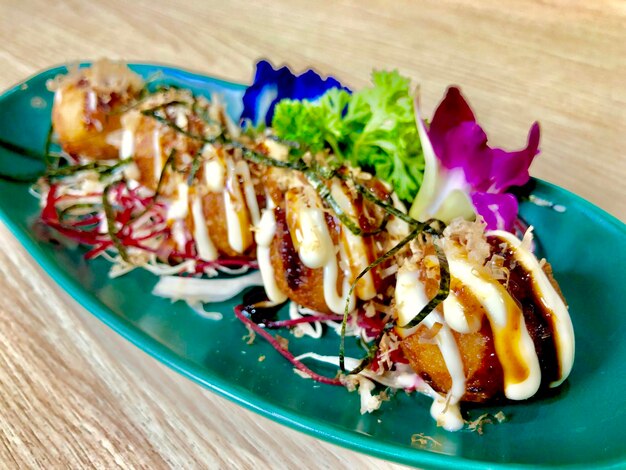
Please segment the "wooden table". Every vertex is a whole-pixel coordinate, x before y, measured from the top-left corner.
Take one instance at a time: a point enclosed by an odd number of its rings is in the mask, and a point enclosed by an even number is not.
[[[522,146],[531,123],[538,118],[542,126],[542,152],[531,173],[582,195],[622,219],[626,218],[624,183],[626,176],[626,5],[620,0],[597,2],[555,0],[510,2],[433,0],[420,2],[329,1],[231,2],[152,1],[64,2],[2,0],[0,8],[0,88],[5,88],[47,66],[77,59],[106,57],[168,63],[243,82],[250,80],[256,58],[267,57],[277,64],[287,63],[299,71],[311,65],[356,87],[366,84],[371,68],[396,68],[421,84],[425,112],[429,115],[449,83],[460,84],[494,144],[512,148]],[[4,226],[0,226],[0,462],[7,467],[77,467],[342,468],[346,467],[395,468],[399,467],[328,444],[273,423],[212,394],[172,372],[114,334],[59,289],[26,254]]]

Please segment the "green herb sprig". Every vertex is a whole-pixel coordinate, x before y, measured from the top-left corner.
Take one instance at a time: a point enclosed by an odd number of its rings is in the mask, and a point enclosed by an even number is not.
[[[308,147],[314,154],[328,148],[340,162],[347,162],[376,174],[381,179],[390,183],[400,198],[405,201],[413,201],[422,182],[424,166],[424,158],[414,116],[409,80],[395,71],[375,71],[372,75],[373,86],[358,91],[351,95],[344,90],[331,89],[315,101],[283,100],[276,105],[272,125],[273,131],[282,139],[298,142]]]

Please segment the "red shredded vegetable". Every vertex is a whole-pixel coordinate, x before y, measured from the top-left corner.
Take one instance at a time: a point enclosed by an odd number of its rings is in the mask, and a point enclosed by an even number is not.
[[[265,327],[271,329],[275,329],[295,326],[299,324],[308,323],[320,322],[327,321],[340,321],[344,318],[339,315],[313,315],[309,316],[305,316],[301,318],[285,320],[281,320],[269,322],[265,323]]]
[[[159,258],[177,263],[191,260],[195,260],[195,273],[202,273],[209,269],[223,267],[229,268],[258,267],[257,261],[244,257],[237,257],[212,261],[199,259],[193,237],[187,233],[184,248],[181,252],[171,246],[172,235],[170,226],[166,222],[166,207],[155,200],[154,196],[146,197],[139,194],[138,188],[130,188],[122,180],[111,191],[111,203],[115,209],[115,223],[121,227],[116,235],[123,246],[137,248],[150,253],[156,254]],[[108,234],[100,232],[105,216],[102,212],[92,215],[73,217],[66,215],[60,221],[59,214],[59,204],[78,200],[87,197],[102,197],[102,193],[91,192],[81,196],[68,194],[58,195],[58,185],[52,184],[49,189],[41,216],[42,222],[73,241],[92,247],[84,256],[87,259],[93,259],[114,246]],[[148,231],[148,234],[136,235],[133,224],[139,215],[144,215],[148,218],[142,225],[142,232]],[[158,238],[160,242],[158,248],[146,246],[145,242]]]
[[[295,356],[284,347],[270,334],[243,314],[243,305],[239,305],[235,307],[234,312],[237,318],[250,328],[269,342],[273,347],[299,370],[318,382],[331,385],[342,385],[342,384],[339,378],[331,378],[315,373],[300,361],[295,358]]]

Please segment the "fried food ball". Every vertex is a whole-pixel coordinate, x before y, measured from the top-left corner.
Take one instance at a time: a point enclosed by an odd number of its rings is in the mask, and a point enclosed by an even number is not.
[[[303,264],[294,246],[291,234],[288,225],[285,210],[282,206],[274,210],[276,222],[276,232],[270,248],[270,258],[275,275],[276,285],[288,298],[298,304],[321,313],[332,314],[332,312],[326,303],[324,293],[324,274],[322,268],[314,269],[309,268]],[[341,285],[344,276],[338,275],[337,288],[341,289]]]
[[[466,380],[466,392],[461,400],[472,402],[483,402],[502,394],[503,384],[502,368],[495,353],[491,328],[487,320],[483,319],[481,329],[477,332],[462,334],[452,330],[462,358]],[[421,324],[414,334],[403,340],[401,344],[402,351],[413,369],[434,389],[441,393],[446,393],[452,388],[452,380],[439,348],[431,339],[433,332]]]
[[[327,264],[330,249],[336,258],[337,267],[336,291],[339,296],[344,296],[351,284],[361,272],[377,259],[387,249],[393,235],[388,231],[378,230],[386,221],[384,212],[367,200],[352,186],[338,177],[327,182],[330,195],[349,221],[344,222],[336,213],[326,207],[325,203],[304,175],[299,171],[271,168],[264,178],[267,193],[275,206],[276,233],[270,248],[271,261],[278,289],[295,302],[307,308],[323,313],[340,313],[344,309],[338,305],[335,295],[331,307],[327,303],[324,288],[324,274],[327,266],[316,266],[314,259],[324,259]],[[381,274],[389,264],[382,263],[367,273],[358,281],[354,291],[358,299],[369,300],[386,291],[388,283]],[[382,201],[388,198],[388,190],[367,174],[368,179],[363,185]],[[364,233],[356,234],[345,224],[352,224]],[[325,224],[324,230],[312,228],[311,223],[316,226],[320,223]],[[320,210],[323,215],[323,222],[317,222]],[[307,266],[305,257],[312,257]],[[346,174],[345,179],[350,181],[350,175]]]
[[[513,300],[523,315],[524,324],[536,352],[541,372],[541,387],[545,388],[560,376],[554,332],[550,317],[552,313],[535,289],[532,276],[515,258],[511,248],[496,237],[486,237],[482,243],[474,241],[474,247],[488,251],[479,256],[488,263],[497,262],[498,266],[490,270],[481,268],[481,276],[491,276],[492,282],[499,283]],[[493,330],[484,306],[453,274],[450,289],[461,306],[468,325],[467,331],[461,332],[450,329],[462,360],[465,380],[465,392],[461,401],[483,402],[504,398],[505,392],[503,364],[496,351]],[[446,395],[452,388],[452,379],[439,346],[433,339],[442,325],[437,322],[429,328],[423,323],[401,341],[401,348],[414,371],[436,391]],[[419,277],[428,298],[433,298],[438,289],[439,275],[429,271],[426,261],[434,255],[433,244],[422,244],[419,248]],[[550,284],[560,296],[560,291],[552,273],[550,265],[546,263],[542,268]],[[436,308],[443,318],[445,304],[441,304]],[[510,341],[514,341],[516,336],[512,329]],[[482,261],[475,266],[482,266]]]
[[[265,206],[265,194],[262,182],[262,175],[266,168],[242,160],[240,152],[207,145],[200,156],[201,161],[195,174],[195,179],[191,189],[193,199],[200,198],[202,215],[191,216],[194,210],[190,209],[187,222],[193,231],[197,223],[205,224],[207,236],[220,257],[255,257],[256,246],[252,227],[260,216],[260,212]]]
[[[136,178],[142,186],[155,190],[169,156],[173,154],[174,158],[169,172],[175,171],[184,172],[188,171],[194,157],[204,145],[204,141],[188,136],[204,136],[204,123],[191,108],[194,99],[190,93],[182,90],[171,89],[154,95],[123,115],[121,122],[123,130],[123,158],[132,157],[138,171]]]
[[[60,145],[65,152],[94,160],[119,158],[119,135],[121,110],[136,98],[143,86],[142,79],[123,64],[102,60],[87,68],[77,69],[49,84],[49,88],[56,92],[52,112],[52,124]]]

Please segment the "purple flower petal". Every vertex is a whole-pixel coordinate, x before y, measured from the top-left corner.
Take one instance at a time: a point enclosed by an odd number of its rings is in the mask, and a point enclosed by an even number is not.
[[[446,95],[435,111],[429,130],[429,134],[436,154],[439,155],[441,150],[439,147],[444,141],[447,132],[465,122],[476,122],[473,112],[457,87],[450,87],[447,91]]]
[[[463,169],[467,183],[476,191],[486,191],[490,186],[490,176],[492,168],[493,156],[491,149],[487,145],[487,137],[479,125],[471,121],[465,121],[447,131],[441,146],[441,153],[437,155],[443,167],[449,170],[457,168]]]
[[[522,185],[529,180],[528,168],[537,154],[540,134],[538,123],[534,123],[530,130],[526,149],[510,153],[501,149],[493,149],[488,146],[486,134],[476,122],[474,114],[458,88],[451,87],[435,112],[429,131],[429,136],[436,154],[443,167],[448,169],[463,168],[467,180],[475,191],[501,192],[513,185]]]
[[[493,166],[491,170],[491,180],[493,184],[493,190],[497,192],[505,191],[511,186],[519,186],[524,184],[528,181],[530,177],[528,169],[534,158],[539,152],[538,148],[540,135],[539,123],[535,122],[530,129],[526,148],[516,152],[508,152],[501,149],[493,149]]]
[[[471,195],[473,204],[478,215],[483,217],[487,225],[488,230],[503,230],[512,231],[518,212],[518,203],[516,197],[508,193],[497,194],[482,192],[476,192]]]
[[[525,184],[530,178],[528,169],[538,151],[540,132],[538,123],[534,123],[530,130],[526,148],[518,151],[509,152],[502,149],[489,147],[486,134],[476,122],[474,114],[457,87],[451,87],[435,112],[428,133],[433,148],[441,166],[447,170],[461,169],[477,212],[484,217],[490,228],[511,228],[517,214],[518,205],[514,197],[502,193],[512,186]]]
[[[246,89],[243,98],[243,110],[240,119],[249,120],[255,125],[264,122],[270,126],[272,119],[275,105],[281,100],[287,98],[300,100],[304,99],[313,100],[321,96],[328,90],[334,88],[342,88],[349,92],[348,88],[342,86],[340,82],[332,77],[324,79],[313,70],[309,70],[298,76],[294,75],[288,67],[284,66],[276,70],[267,60],[258,61],[253,84]]]

